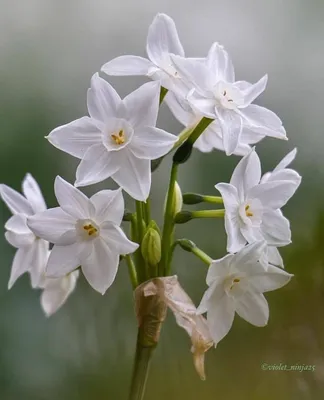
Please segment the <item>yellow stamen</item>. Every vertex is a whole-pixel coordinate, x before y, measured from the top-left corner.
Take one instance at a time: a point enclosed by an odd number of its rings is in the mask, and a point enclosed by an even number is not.
[[[117,133],[119,134],[112,134],[111,137],[117,145],[119,145],[124,144],[125,140],[126,140],[125,135],[123,130],[122,129]]]
[[[86,231],[89,236],[91,236],[97,233],[98,232],[97,228],[96,228],[91,224],[87,225],[84,225],[83,229]]]
[[[248,204],[245,208],[246,216],[248,217],[252,217],[253,215],[253,214],[250,210],[249,212],[250,207]]]

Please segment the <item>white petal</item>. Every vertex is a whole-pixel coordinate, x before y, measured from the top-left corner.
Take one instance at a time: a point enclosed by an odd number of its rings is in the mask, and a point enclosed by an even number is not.
[[[41,305],[45,313],[48,317],[57,311],[66,301],[69,295],[74,291],[79,273],[79,271],[74,271],[66,276],[59,278],[46,278],[45,288],[42,293],[41,298]]]
[[[150,68],[151,68],[155,65],[145,58],[139,57],[140,56],[124,55],[126,56],[121,56],[113,59],[102,66],[101,70],[108,75],[115,76],[136,76],[147,75]]]
[[[291,243],[291,237],[290,224],[288,219],[283,216],[281,210],[268,210],[263,214],[262,219],[261,231],[262,231],[264,237],[269,245],[278,246],[282,246]]]
[[[55,180],[54,187],[55,194],[58,202],[61,207],[65,212],[78,219],[91,218],[94,212],[94,207],[91,203],[89,199],[79,190],[59,176],[57,176]]]
[[[32,215],[34,212],[31,205],[28,200],[19,193],[6,185],[2,184],[0,184],[0,195],[2,199],[6,204],[9,209],[13,214],[22,213],[28,215]]]
[[[29,272],[31,277],[31,284],[33,288],[38,287],[45,272],[45,268],[47,263],[49,252],[49,245],[47,241],[41,239],[37,239],[32,246],[32,256],[31,256]]]
[[[274,172],[284,169],[289,165],[290,165],[293,160],[295,159],[297,152],[297,148],[295,148],[285,156],[278,164],[273,171]]]
[[[284,268],[284,265],[283,260],[277,248],[272,246],[268,246],[267,251],[268,262],[271,264],[272,264],[281,268]]]
[[[195,115],[188,103],[187,107],[184,107],[184,104],[186,101],[180,99],[180,98],[170,91],[169,91],[166,96],[164,100],[164,101],[167,105],[174,116],[181,124],[187,127],[192,121]]]
[[[206,60],[208,68],[211,70],[214,76],[214,83],[220,80],[231,83],[234,82],[235,77],[233,65],[229,56],[222,46],[215,42],[210,49]]]
[[[249,84],[242,90],[242,94],[244,98],[244,103],[243,107],[247,106],[255,100],[265,89],[267,84],[268,77],[269,76],[265,75],[259,81],[254,84]]]
[[[246,264],[257,263],[259,260],[263,252],[265,251],[266,247],[266,243],[263,241],[259,241],[253,243],[246,246],[236,254],[233,257],[233,263],[237,268],[238,269],[242,269],[242,267]]]
[[[228,254],[222,258],[217,260],[213,260],[210,266],[209,266],[206,278],[206,282],[208,286],[214,285],[214,284],[223,282],[225,277],[229,274],[230,268],[230,266],[234,256],[233,254]]]
[[[175,24],[173,20],[168,16],[164,14],[157,14],[149,28],[148,32],[147,43],[147,53],[150,59],[158,66],[162,60],[163,62],[163,55],[166,53],[171,53],[177,55],[184,56],[184,51],[179,39]]]
[[[118,109],[121,102],[121,99],[113,87],[106,81],[100,77],[98,73],[95,73],[91,79],[91,87],[88,91],[87,96],[87,100],[88,110],[91,117],[98,121],[105,122],[109,118],[116,117]]]
[[[269,309],[268,304],[264,296],[260,293],[252,291],[247,291],[242,296],[235,298],[235,305],[236,311],[240,317],[244,319],[253,325],[261,327],[266,325],[268,321],[269,315]]]
[[[262,272],[253,276],[249,277],[249,283],[257,293],[262,293],[275,290],[280,288],[286,285],[290,281],[293,276],[282,269],[271,265],[269,265],[267,271],[262,273]]]
[[[73,156],[81,159],[84,155],[89,147],[101,142],[101,136],[102,134],[95,123],[95,121],[88,117],[83,117],[65,125],[56,128],[46,137],[53,146]]]
[[[264,238],[261,232],[260,227],[254,227],[253,225],[243,224],[240,226],[240,230],[242,234],[248,243],[254,243],[252,242],[263,240]]]
[[[259,199],[264,207],[275,209],[280,208],[286,204],[288,200],[292,197],[296,190],[298,186],[295,181],[284,181],[272,181],[263,183],[255,186],[249,190],[248,197],[252,199],[255,198]]]
[[[259,134],[276,138],[287,140],[286,132],[282,125],[281,121],[277,115],[271,111],[263,107],[256,105],[252,104],[245,108],[240,110],[240,114],[244,120],[244,125],[251,129],[256,131],[258,135]]]
[[[13,246],[17,248],[23,247],[31,245],[34,241],[35,240],[35,236],[32,232],[24,233],[18,233],[10,231],[6,231],[5,236],[6,240]]]
[[[195,112],[199,115],[204,116],[208,118],[213,119],[217,118],[217,116],[215,112],[215,101],[212,99],[203,97],[197,94],[197,92],[192,92],[188,94],[187,99],[190,105]]]
[[[95,217],[96,223],[100,224],[105,221],[110,221],[120,226],[123,216],[125,207],[124,206],[124,200],[123,195],[121,189],[117,190],[103,190],[93,195],[90,199],[93,204],[95,208]]]
[[[100,227],[100,235],[106,243],[106,245],[110,248],[115,252],[122,255],[127,254],[133,253],[139,246],[138,244],[133,242],[129,240],[121,228],[112,224],[111,222],[104,222]]]
[[[161,129],[156,128],[152,127],[142,127],[135,131],[132,141],[130,144],[130,148],[135,157],[142,159],[154,160],[165,155],[172,149],[178,138],[174,135],[167,132]]]
[[[287,181],[291,181],[295,182],[296,186],[296,190],[301,182],[301,178],[299,174],[295,171],[291,169],[287,168],[283,169],[275,170],[267,176],[267,174],[264,175],[261,182],[263,183],[266,182],[283,180]]]
[[[160,86],[159,82],[148,82],[140,87],[136,90],[131,93],[123,99],[123,103],[127,110],[128,121],[134,128],[138,127],[151,126],[155,126],[158,114],[159,106]]]
[[[119,256],[117,253],[113,253],[106,243],[102,240],[95,240],[93,251],[91,253],[86,259],[82,261],[82,271],[91,286],[96,290],[102,294],[104,294],[114,281],[118,268],[119,260]]]
[[[223,292],[222,297],[219,297],[219,293],[215,292],[209,299],[209,305],[207,315],[207,319],[209,330],[213,339],[216,344],[225,337],[229,331],[233,323],[234,318],[235,314],[234,304],[232,298],[230,298]]]
[[[226,155],[230,155],[234,153],[237,147],[239,142],[242,129],[242,119],[235,111],[231,110],[219,110],[216,108],[216,112],[220,126],[222,132],[223,144],[226,154]]]
[[[149,195],[151,184],[151,177],[150,162],[151,161],[137,158],[127,149],[125,149],[122,154],[121,167],[117,172],[112,175],[112,179],[133,198],[140,201],[145,201]]]
[[[207,130],[203,132],[195,142],[193,147],[204,153],[207,153],[211,152],[214,148],[213,144],[210,143],[209,137],[207,134]]]
[[[62,246],[54,245],[51,251],[49,259],[46,268],[46,276],[51,277],[60,277],[64,276],[79,267],[83,258],[84,257],[89,255],[93,248],[93,243],[89,242],[85,243],[81,242],[72,244],[73,245]]]
[[[215,186],[215,187],[220,193],[222,197],[226,211],[229,212],[233,212],[237,211],[238,212],[239,203],[239,199],[238,192],[236,187],[230,184],[224,183],[220,183],[216,185]]]
[[[65,232],[70,230],[75,227],[76,220],[68,214],[63,211],[60,207],[56,207],[37,214],[34,216],[28,218],[28,226],[36,236],[40,237],[52,243],[56,243],[59,239]]]
[[[31,249],[31,245],[30,247],[21,248],[17,250],[14,257],[9,281],[8,285],[8,289],[10,290],[16,281],[21,275],[29,270],[29,262]]]
[[[102,181],[110,177],[114,173],[118,170],[119,166],[119,152],[115,151],[108,152],[106,148],[100,143],[89,148],[81,162],[78,167],[76,173],[76,179],[75,186],[85,186],[97,183]]]
[[[26,234],[30,233],[30,229],[27,225],[27,216],[24,214],[15,214],[7,221],[5,225],[5,229],[13,232],[19,234]]]
[[[249,154],[242,158],[240,162],[237,165],[231,177],[230,184],[236,187],[241,201],[245,200],[248,190],[256,185],[260,182],[261,174],[261,169],[260,160],[256,152],[253,149]]]
[[[43,195],[42,194],[38,184],[31,174],[27,173],[25,177],[22,184],[22,189],[25,196],[31,205],[35,213],[40,212],[46,210],[46,206]]]
[[[246,243],[246,239],[245,238],[242,234],[240,228],[239,222],[236,216],[232,213],[233,214],[227,213],[225,213],[225,229],[227,236],[227,246],[226,248],[228,252],[233,253],[237,252],[238,251],[243,247],[244,247]]]

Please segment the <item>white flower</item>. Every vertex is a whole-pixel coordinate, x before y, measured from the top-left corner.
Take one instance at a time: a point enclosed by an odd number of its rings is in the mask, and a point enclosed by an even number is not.
[[[267,182],[268,181],[281,180],[292,179],[291,169],[287,168],[286,168],[295,158],[297,153],[297,149],[295,148],[284,157],[275,168],[272,172],[268,172],[263,175],[261,179],[261,183]]]
[[[24,196],[6,185],[0,184],[0,196],[14,215],[9,219],[5,225],[6,232],[5,236],[8,242],[17,249],[13,262],[8,287],[9,290],[19,277],[25,272],[29,272],[31,279],[31,283],[33,288],[37,287],[43,273],[46,263],[49,243],[37,237],[29,228],[26,223],[27,217],[39,212],[46,210],[46,205],[44,199],[37,183],[31,175],[27,174],[24,179],[22,185],[22,189]]]
[[[200,314],[207,312],[207,319],[210,332],[215,343],[218,343],[229,331],[234,320],[235,312],[241,317],[255,326],[266,326],[269,316],[269,307],[263,293],[277,289],[287,284],[292,276],[283,270],[270,265],[269,264],[267,272],[261,267],[258,261],[266,245],[264,242],[256,242],[245,247],[236,254],[229,254],[219,260],[213,261],[208,271],[206,282],[209,287],[205,293],[198,308]]]
[[[166,95],[165,101],[170,110],[178,121],[188,129],[193,129],[201,119],[203,115],[189,106],[178,96],[171,92]],[[195,148],[202,152],[210,152],[214,149],[225,151],[223,138],[218,119],[216,119],[207,127],[194,144]],[[264,135],[253,134],[247,129],[243,127],[238,144],[232,154],[243,156],[247,154],[251,151],[251,144],[255,144],[264,138]]]
[[[142,75],[150,77],[151,79],[160,81],[161,85],[171,90],[172,89],[181,87],[183,83],[178,72],[173,63],[170,56],[172,54],[184,56],[184,51],[179,39],[174,21],[168,16],[164,14],[157,14],[149,28],[147,40],[147,45],[146,49],[149,60],[143,57],[127,55],[118,57],[108,62],[102,67],[102,71],[108,75],[119,76]]]
[[[82,160],[76,172],[76,186],[84,186],[96,183],[110,177],[131,196],[138,200],[145,201],[149,195],[151,184],[150,160],[156,159],[166,154],[172,149],[177,137],[155,127],[159,108],[159,83],[153,82],[145,84],[122,100],[110,84],[95,74],[91,81],[91,87],[88,92],[88,108],[90,117],[84,117],[68,124],[57,128],[50,133],[48,140],[56,147]]]
[[[216,189],[220,192],[223,198],[225,209],[225,228],[227,235],[227,250],[232,253],[239,251],[245,244],[264,239],[268,245],[277,247],[286,245],[291,242],[291,233],[289,223],[280,210],[292,196],[300,184],[301,178],[297,172],[293,170],[286,170],[285,179],[277,180],[271,180],[260,184],[261,173],[261,169],[259,157],[253,149],[247,156],[243,157],[236,167],[234,171],[229,184],[225,183],[220,183],[216,185]]]
[[[80,266],[83,273],[90,284],[93,288],[103,294],[113,282],[117,272],[119,261],[119,255],[131,253],[138,249],[138,244],[129,241],[120,227],[124,211],[124,203],[121,190],[104,190],[97,193],[89,199],[80,191],[59,177],[56,177],[54,188],[56,197],[60,207],[53,208],[28,218],[28,225],[36,235],[45,239],[54,244],[46,268],[46,276],[51,277],[63,277]]]
[[[219,128],[223,141],[223,145],[227,155],[234,153],[238,145],[243,128],[247,129],[252,136],[251,144],[255,132],[257,136],[257,142],[260,135],[286,139],[286,134],[281,121],[274,113],[265,108],[251,104],[265,89],[267,81],[267,76],[262,77],[255,85],[244,81],[235,81],[234,70],[232,63],[226,51],[218,43],[214,43],[209,51],[208,55],[204,62],[177,56],[170,56],[183,78],[192,84],[193,88],[187,95],[187,99],[195,111],[207,117],[217,119],[219,123]]]
[[[42,281],[39,287],[43,289],[41,296],[41,305],[44,312],[46,316],[50,316],[56,312],[66,301],[70,294],[74,291],[79,274],[79,270],[77,270],[70,273],[65,276],[58,278],[49,278],[44,276]]]

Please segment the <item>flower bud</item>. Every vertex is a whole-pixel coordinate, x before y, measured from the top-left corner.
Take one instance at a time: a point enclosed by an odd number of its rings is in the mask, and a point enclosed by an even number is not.
[[[161,256],[161,240],[159,232],[155,228],[151,222],[143,238],[141,246],[141,250],[144,260],[150,265],[156,265],[160,262]]]
[[[183,194],[183,203],[186,204],[191,205],[198,204],[204,202],[204,198],[202,195],[194,193],[187,193]]]
[[[172,204],[172,215],[174,216],[179,212],[181,211],[183,204],[181,188],[177,182],[175,182],[174,193]],[[165,213],[166,205],[166,201],[165,199],[164,207],[164,211]]]
[[[193,218],[191,213],[192,212],[184,210],[186,211],[182,211],[176,214],[175,219],[175,223],[180,224],[185,223],[189,221]]]

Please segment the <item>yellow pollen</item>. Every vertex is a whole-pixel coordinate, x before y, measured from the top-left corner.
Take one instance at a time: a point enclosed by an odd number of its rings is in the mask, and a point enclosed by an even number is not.
[[[122,128],[118,133],[119,134],[112,134],[111,137],[117,145],[119,145],[124,144],[125,140],[124,130],[123,132]]]
[[[239,278],[235,278],[234,280],[233,278],[233,282],[231,286],[230,285],[230,290],[232,290],[235,284],[235,283],[239,283],[240,281],[240,279]]]
[[[248,204],[245,208],[246,216],[248,217],[252,217],[253,215],[253,214],[250,210],[249,212],[250,207]]]
[[[87,231],[88,235],[91,236],[97,233],[99,231],[91,224],[87,225],[84,225],[83,229],[86,231]]]

